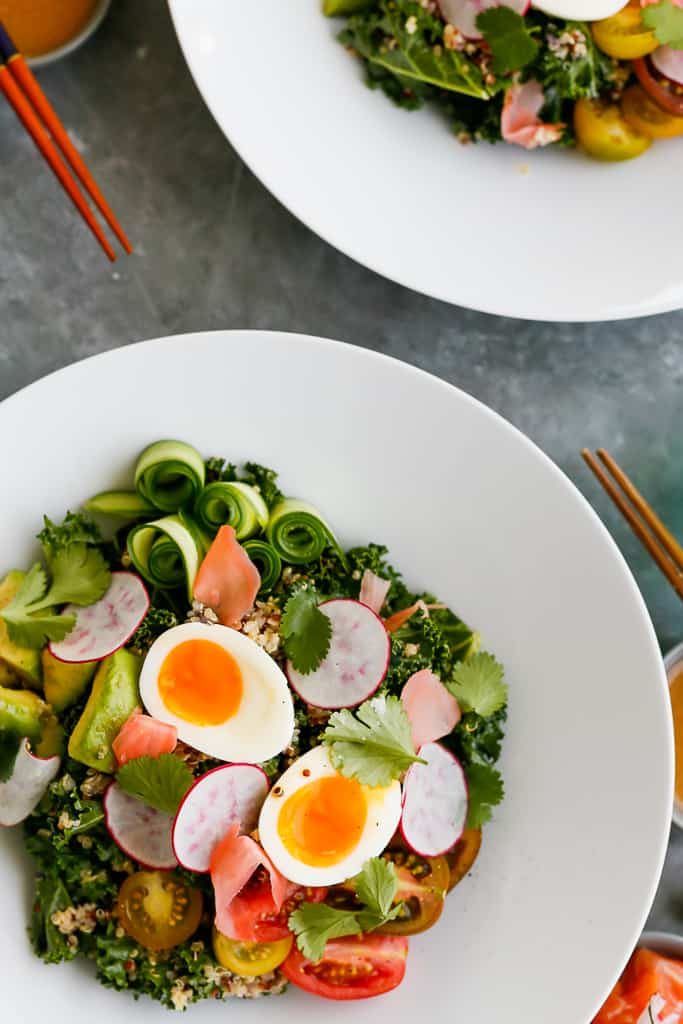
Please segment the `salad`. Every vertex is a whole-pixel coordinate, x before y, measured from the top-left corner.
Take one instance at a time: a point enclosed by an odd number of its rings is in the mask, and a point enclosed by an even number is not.
[[[381,89],[397,105],[412,110],[428,104],[439,109],[460,142],[503,141],[529,149],[551,145],[567,147],[577,145],[598,160],[619,161],[641,156],[654,141],[683,135],[683,0],[632,0],[625,7],[622,0],[532,0],[508,0],[507,4],[494,0],[324,0],[325,14],[347,18],[339,41],[363,62],[368,86]]]
[[[343,550],[330,524],[308,503],[282,495],[275,472],[252,462],[240,468],[176,440],[147,446],[137,461],[131,490],[100,492],[58,524],[46,518],[38,535],[43,556],[27,569],[9,571],[0,584],[0,825],[23,827],[25,846],[38,868],[29,938],[36,954],[51,965],[81,957],[92,962],[100,983],[180,1010],[199,1000],[279,994],[290,983],[318,996],[344,1000],[381,995],[403,980],[410,936],[436,925],[449,892],[468,874],[479,852],[483,827],[504,795],[498,761],[508,705],[502,667],[464,622],[431,594],[411,591],[377,544]]]

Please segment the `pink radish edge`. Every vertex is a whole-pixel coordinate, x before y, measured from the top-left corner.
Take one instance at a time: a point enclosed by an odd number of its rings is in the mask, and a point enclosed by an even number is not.
[[[208,874],[210,870],[210,864],[205,868],[199,868],[190,865],[180,856],[176,839],[176,828],[184,808],[189,799],[206,780],[217,773],[236,768],[246,768],[258,771],[263,777],[265,786],[264,795],[264,800],[270,788],[270,781],[266,772],[258,765],[241,762],[232,763],[219,765],[211,769],[195,780],[193,784],[183,798],[174,817],[171,829],[171,843],[174,855],[180,866],[199,874]],[[239,822],[241,832],[243,822]],[[231,823],[227,823],[225,832]]]
[[[465,799],[465,813],[461,824],[453,828],[454,838],[447,845],[437,850],[425,850],[413,836],[413,841],[406,832],[404,814],[402,813],[399,828],[402,837],[407,846],[420,857],[434,857],[446,854],[459,842],[466,828],[467,816],[469,804],[469,786],[466,774],[460,761],[454,754],[441,744],[435,742],[424,746],[438,747],[440,751],[448,756],[461,773]],[[408,771],[403,786],[402,804],[404,810],[409,795],[410,775],[418,769],[424,770],[432,765],[422,765],[418,763],[413,765]],[[420,748],[418,752],[419,757],[424,748]]]
[[[669,46],[662,46],[649,55],[652,63],[657,70],[676,84],[683,85],[683,50],[674,49]]]
[[[123,577],[135,582],[139,595],[143,599],[144,609],[141,614],[136,610],[135,615],[126,626],[124,636],[116,632],[116,642],[111,641],[108,647],[89,651],[86,656],[80,656],[76,658],[69,658],[64,655],[69,646],[69,637],[73,635],[79,627],[79,615],[85,619],[87,613],[98,607],[107,598],[108,590],[99,601],[92,605],[83,607],[69,605],[62,614],[74,614],[76,618],[76,625],[63,641],[49,643],[48,648],[53,657],[58,661],[69,664],[76,664],[101,660],[113,654],[128,643],[147,614],[150,606],[150,600],[148,592],[142,580],[135,574],[124,571],[116,571],[111,574],[113,583],[115,578]]]
[[[125,855],[143,868],[150,870],[170,871],[177,867],[178,863],[172,848],[171,835],[173,820],[173,816],[165,814],[145,804],[141,801],[135,801],[148,811],[168,819],[169,839],[169,849],[173,859],[152,861],[143,859],[134,852],[129,846],[125,845],[120,833],[112,822],[112,816],[109,798],[115,787],[122,792],[113,779],[103,794],[103,806],[105,818],[105,825],[109,834],[114,842]],[[136,800],[132,796],[129,800]]]
[[[356,599],[350,598],[334,598],[319,604],[320,608],[335,604],[353,604],[366,610],[380,626],[386,639],[386,655],[384,664],[376,682],[356,700],[351,703],[339,702],[325,704],[317,703],[306,696],[302,689],[302,681],[309,681],[314,678],[320,668],[307,675],[297,673],[289,660],[286,664],[285,671],[290,687],[307,705],[327,710],[336,710],[348,707],[356,707],[374,694],[381,685],[385,678],[388,671],[391,657],[391,641],[383,620],[370,606]],[[296,680],[298,676],[298,686]]]

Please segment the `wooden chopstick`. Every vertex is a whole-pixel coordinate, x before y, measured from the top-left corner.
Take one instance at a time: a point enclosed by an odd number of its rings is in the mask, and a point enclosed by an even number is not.
[[[0,20],[0,63],[17,85],[17,90],[7,86],[7,79],[5,75],[0,76],[5,84],[0,86],[63,186],[111,260],[116,258],[112,248],[78,189],[76,184],[52,143],[55,142],[126,252],[132,253],[132,246],[83,159],[76,149],[28,65]],[[28,106],[17,99],[18,94],[28,101]],[[34,114],[33,118],[29,116],[32,107]]]
[[[683,599],[683,549],[646,501],[629,478],[605,449],[599,449],[597,453],[606,470],[588,449],[583,449],[581,454],[587,464],[628,523],[636,536],[646,549],[679,596]]]
[[[116,260],[116,255],[113,249],[83,196],[52,140],[47,133],[30,103],[9,71],[5,63],[0,61],[0,88],[62,186],[95,236],[108,257],[112,262]]]

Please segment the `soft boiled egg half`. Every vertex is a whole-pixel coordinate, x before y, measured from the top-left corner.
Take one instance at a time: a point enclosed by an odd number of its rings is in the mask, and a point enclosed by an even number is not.
[[[164,633],[154,642],[143,664],[140,679],[140,694],[147,711],[156,719],[176,726],[179,739],[202,753],[221,760],[235,762],[260,763],[280,753],[291,741],[294,725],[293,702],[286,678],[273,659],[251,639],[231,628],[216,624],[189,623],[177,626]]]
[[[259,836],[262,846],[277,869],[289,880],[303,886],[326,886],[340,883],[359,873],[366,860],[379,854],[386,848],[398,825],[401,814],[401,788],[397,780],[387,787],[369,787],[340,774],[332,765],[326,747],[318,746],[299,758],[279,779],[266,798],[259,818]]]

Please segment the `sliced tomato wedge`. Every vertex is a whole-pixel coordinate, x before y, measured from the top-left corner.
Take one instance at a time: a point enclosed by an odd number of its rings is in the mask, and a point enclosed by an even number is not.
[[[315,995],[334,1000],[351,1000],[369,998],[389,992],[398,986],[405,975],[408,941],[405,937],[373,934],[338,939],[327,942],[323,959],[315,964],[304,957],[295,945],[281,967],[283,973],[291,983]]]
[[[634,129],[654,139],[662,139],[678,137],[683,135],[683,116],[677,117],[663,110],[645,91],[640,85],[633,85],[624,92],[621,99],[621,105],[623,116]]]
[[[683,86],[675,82],[659,72],[648,58],[643,58],[633,61],[633,69],[643,88],[660,108],[675,117],[683,117]]]
[[[593,1024],[632,1024],[639,1019],[652,997],[657,993],[664,1001],[664,1007],[660,1013],[661,1020],[668,1020],[668,1014],[679,1014],[683,1001],[683,962],[670,959],[647,949],[637,949],[633,955],[627,967],[612,992],[594,1020]]]
[[[446,856],[450,871],[450,878],[448,888],[449,892],[469,873],[480,851],[482,839],[481,829],[466,829],[462,837],[453,849]]]
[[[161,722],[143,713],[137,708],[127,720],[112,743],[112,748],[119,767],[132,760],[142,756],[157,757],[164,753],[173,753],[177,744],[177,728],[173,725]]]
[[[327,888],[300,887],[282,905],[279,911],[275,908],[270,883],[265,873],[260,869],[231,902],[228,914],[230,920],[229,937],[244,942],[268,943],[277,942],[291,935],[288,925],[288,918],[301,902],[321,902],[327,894]],[[224,927],[228,924],[224,921]]]

